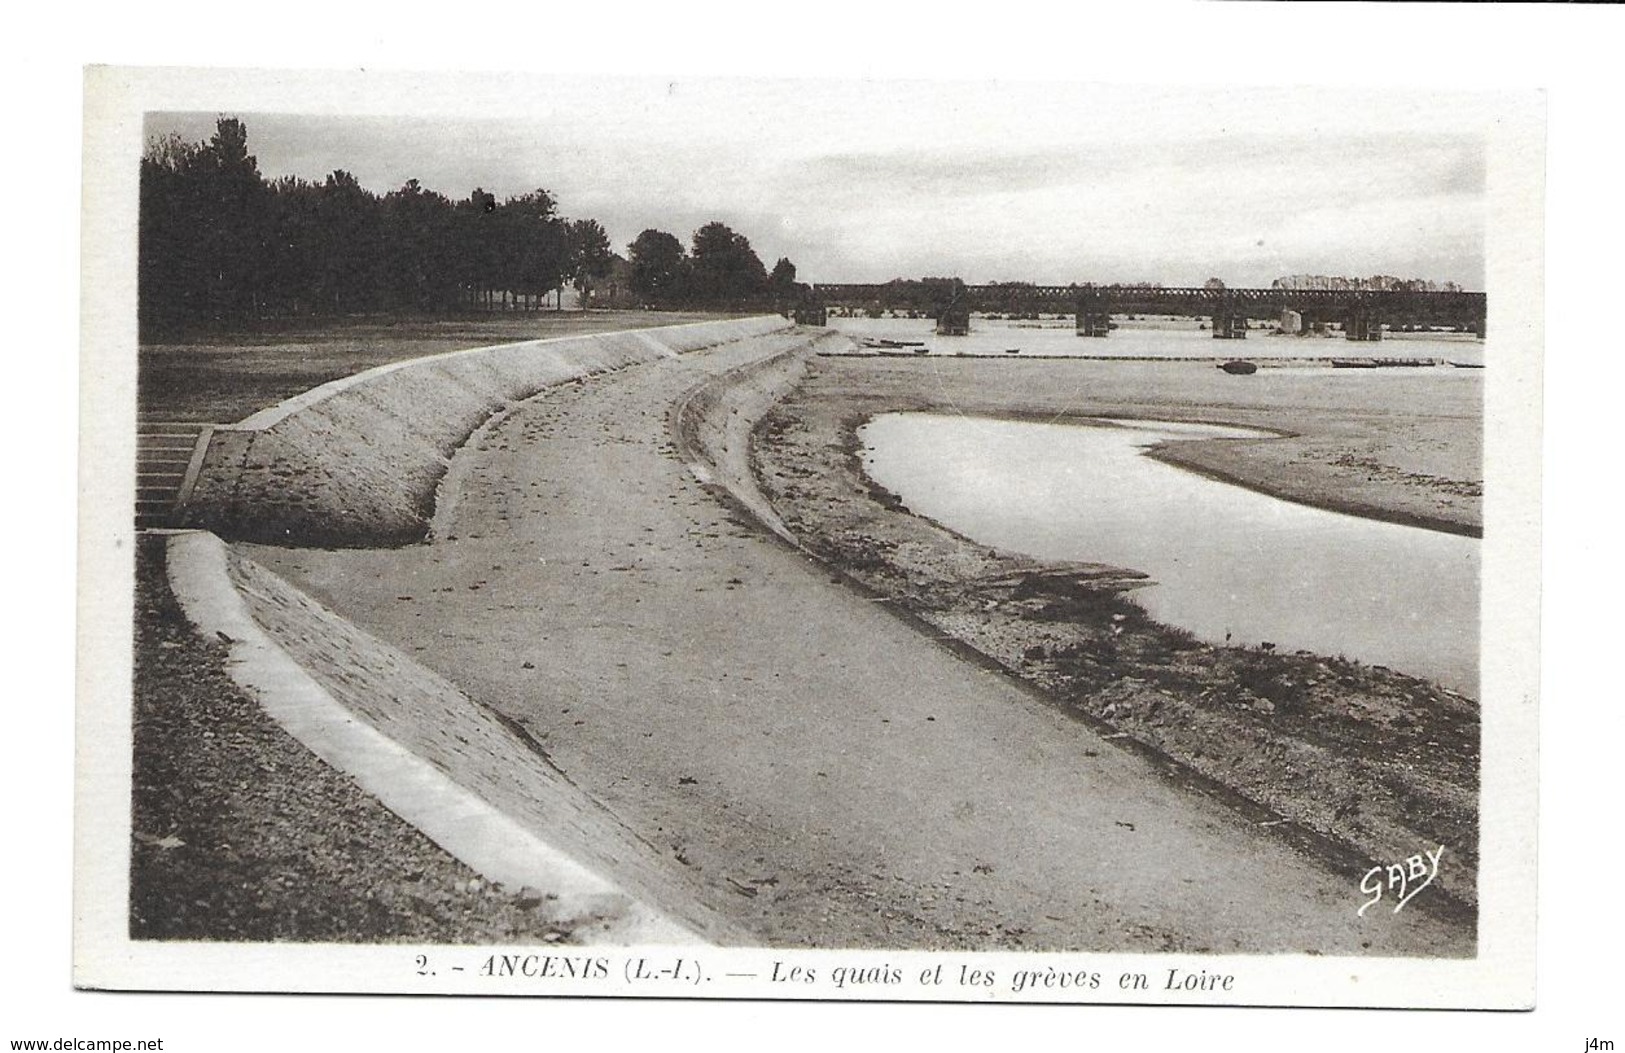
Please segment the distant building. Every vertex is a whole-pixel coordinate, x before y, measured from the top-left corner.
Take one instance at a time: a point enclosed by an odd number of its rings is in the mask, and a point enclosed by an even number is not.
[[[601,309],[637,309],[640,305],[632,291],[631,266],[627,259],[618,254],[613,254],[609,272],[605,277],[589,279],[585,306]]]

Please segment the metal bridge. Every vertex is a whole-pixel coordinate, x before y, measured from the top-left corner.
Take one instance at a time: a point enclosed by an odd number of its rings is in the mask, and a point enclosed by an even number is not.
[[[875,284],[812,284],[808,301],[814,310],[836,306],[850,309],[915,311],[933,318],[948,307],[984,313],[1075,313],[1079,335],[1106,336],[1111,314],[1165,314],[1212,318],[1216,338],[1244,337],[1248,320],[1277,319],[1286,311],[1296,312],[1306,326],[1340,322],[1350,340],[1379,340],[1383,325],[1452,326],[1484,335],[1487,303],[1483,292],[1432,292],[1401,290],[1172,287],[1006,284],[966,285],[953,280],[926,280]]]

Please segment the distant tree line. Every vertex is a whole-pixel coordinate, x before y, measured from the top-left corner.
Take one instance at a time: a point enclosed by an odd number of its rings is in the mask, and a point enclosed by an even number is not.
[[[630,279],[634,295],[645,305],[662,307],[703,306],[739,309],[772,307],[776,309],[795,302],[807,292],[807,287],[796,282],[797,268],[788,258],[779,258],[769,273],[747,239],[719,221],[704,225],[694,233],[689,251],[675,235],[656,229],[645,229],[629,246]]]
[[[1403,279],[1393,276],[1379,275],[1363,278],[1303,274],[1287,276],[1275,279],[1270,286],[1275,289],[1298,290],[1349,290],[1415,292],[1462,292],[1464,287],[1452,281],[1440,282],[1423,279]]]
[[[139,317],[144,335],[203,325],[234,325],[270,318],[409,311],[441,314],[522,303],[537,307],[548,293],[572,283],[584,302],[618,260],[599,221],[561,217],[556,199],[543,188],[501,201],[481,188],[457,202],[412,180],[382,196],[366,189],[347,171],[336,170],[319,183],[288,176],[269,180],[260,173],[241,120],[222,116],[208,141],[189,143],[174,134],[152,140],[141,158],[138,249]],[[644,306],[761,309],[778,306],[799,294],[793,263],[781,258],[769,274],[744,236],[713,222],[695,232],[690,253],[671,235],[648,229],[629,247],[631,294]]]

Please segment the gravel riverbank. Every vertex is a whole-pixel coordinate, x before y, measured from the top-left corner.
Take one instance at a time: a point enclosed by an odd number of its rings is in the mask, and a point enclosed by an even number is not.
[[[1271,429],[1288,437],[1254,442],[1182,443],[1161,452],[1163,459],[1226,475],[1264,492],[1334,507],[1374,505],[1383,518],[1477,532],[1480,478],[1473,387],[1453,388],[1443,409],[1424,410],[1425,395],[1389,378],[1330,387],[1297,380],[1268,389],[1179,364],[918,362],[828,357],[758,425],[752,453],[761,487],[792,532],[813,551],[936,630],[1025,680],[1111,736],[1123,736],[1207,780],[1209,789],[1304,847],[1345,867],[1387,862],[1444,844],[1447,860],[1432,907],[1454,918],[1471,919],[1477,897],[1478,703],[1423,680],[1336,657],[1211,645],[1151,620],[1132,599],[1133,568],[1048,564],[986,548],[910,512],[862,472],[856,429],[876,414],[900,410],[978,413],[1018,417],[1125,416],[1232,423]],[[1366,465],[1356,501],[1343,484],[1353,464]]]

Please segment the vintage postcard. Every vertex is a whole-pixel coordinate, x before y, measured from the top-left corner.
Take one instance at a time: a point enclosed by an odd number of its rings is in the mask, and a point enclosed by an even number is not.
[[[119,989],[1525,1009],[1533,999],[1544,99],[1538,92],[1434,92],[1425,108],[1401,90],[943,82],[595,79],[481,75],[94,68],[86,72],[83,403],[75,969],[80,986]]]

